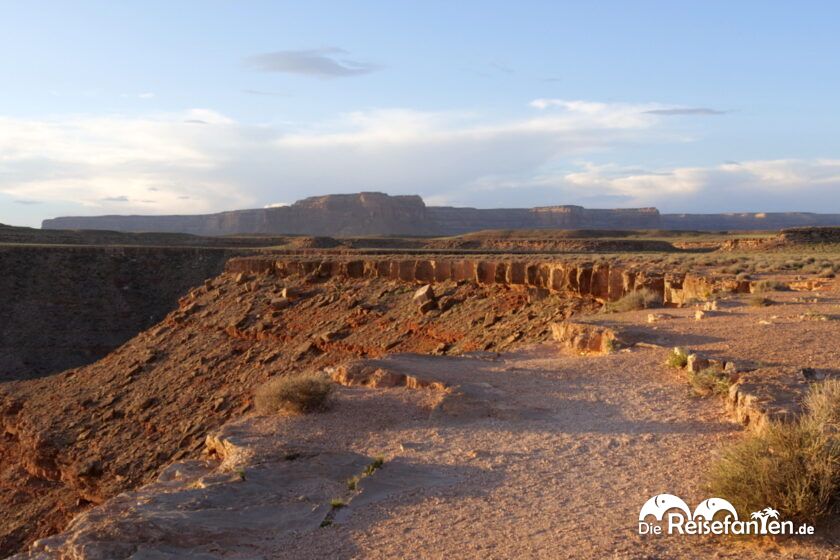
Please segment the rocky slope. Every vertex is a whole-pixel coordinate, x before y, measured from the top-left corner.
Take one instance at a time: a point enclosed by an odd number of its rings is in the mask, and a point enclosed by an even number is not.
[[[168,517],[167,506],[180,510],[179,499],[204,485],[223,484],[189,502],[196,512],[212,502],[238,472],[204,462],[205,436],[252,410],[251,397],[256,386],[274,376],[341,365],[359,359],[376,359],[399,353],[478,356],[493,359],[496,353],[550,340],[552,323],[600,307],[598,302],[614,300],[636,287],[649,287],[662,302],[674,306],[709,295],[712,290],[743,291],[739,281],[711,282],[699,276],[668,275],[596,264],[500,259],[435,259],[331,257],[311,258],[264,255],[231,259],[225,273],[193,288],[161,322],[135,337],[97,362],[45,378],[4,383],[0,396],[0,555],[19,551],[35,540],[62,531],[70,519],[98,504],[104,505],[72,526],[86,539],[101,539],[97,524],[136,509],[132,500],[158,504],[157,514]],[[492,384],[499,374],[474,386],[481,399],[496,399]],[[667,346],[720,339],[686,334],[666,340]],[[627,382],[619,362],[611,368],[617,396]],[[159,485],[141,490],[138,498],[108,499],[159,479]],[[116,528],[138,535],[152,526],[135,520]],[[317,484],[340,485],[342,469],[327,472]],[[324,426],[312,426],[302,439],[310,444],[324,435]],[[638,362],[646,367],[633,375],[650,374],[650,367],[664,359],[658,354]],[[350,466],[370,456],[372,450],[353,449]],[[62,537],[38,546],[57,547],[76,546]],[[169,488],[177,492],[162,502],[151,496]],[[467,440],[460,441],[450,450],[462,458]],[[378,411],[360,416],[368,424],[368,434]],[[224,459],[227,444],[208,448]],[[612,443],[595,437],[592,443],[610,450]],[[161,474],[161,469],[175,461],[188,461]],[[318,464],[319,451],[300,465]],[[260,476],[266,464],[247,466]],[[499,412],[503,417],[516,409],[505,404]],[[579,418],[574,414],[566,418],[569,430]],[[246,496],[260,488],[242,487]],[[278,480],[266,471],[266,484]],[[335,421],[349,429],[351,425],[339,418]],[[592,458],[606,460],[600,450]],[[704,324],[715,324],[711,313]],[[490,425],[488,436],[499,431]]]
[[[417,285],[396,280],[328,276],[227,273],[205,283],[181,300],[180,307],[151,329],[143,332],[96,363],[45,378],[4,383],[0,392],[0,556],[19,550],[33,540],[60,531],[74,515],[120,492],[155,479],[161,467],[174,460],[199,457],[205,434],[250,409],[251,390],[272,376],[312,368],[321,368],[359,357],[375,357],[398,352],[445,353],[503,349],[550,338],[549,323],[596,304],[591,300],[498,285],[486,286],[450,280],[436,284],[438,307],[422,313],[411,297]]]

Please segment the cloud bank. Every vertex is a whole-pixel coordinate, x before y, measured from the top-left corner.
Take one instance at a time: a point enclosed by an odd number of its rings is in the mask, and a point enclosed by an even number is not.
[[[291,130],[242,123],[206,109],[141,117],[81,116],[38,120],[0,117],[0,193],[14,199],[66,206],[81,214],[126,213],[196,213],[262,206],[324,193],[379,190],[395,194],[419,193],[430,203],[484,206],[521,206],[557,204],[582,204],[588,206],[655,206],[667,211],[817,210],[840,213],[840,159],[782,159],[654,169],[603,162],[627,147],[650,147],[680,140],[663,123],[663,116],[650,111],[668,108],[657,104],[598,103],[586,101],[535,100],[532,112],[515,119],[494,119],[472,113],[419,111],[400,109],[355,112],[310,128]],[[14,222],[14,209],[0,207],[0,222]]]

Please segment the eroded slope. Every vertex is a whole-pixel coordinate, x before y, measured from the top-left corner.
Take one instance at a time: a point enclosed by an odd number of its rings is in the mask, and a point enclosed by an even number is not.
[[[381,356],[389,352],[452,353],[482,349],[499,350],[549,338],[549,321],[561,319],[593,302],[502,286],[480,286],[467,282],[444,282],[434,286],[441,300],[448,298],[448,310],[421,313],[411,298],[416,285],[374,279],[316,278],[289,276],[225,274],[192,291],[159,325],[135,337],[97,363],[42,379],[7,383],[2,388],[0,460],[0,554],[9,554],[36,539],[60,531],[72,516],[124,490],[154,479],[162,465],[199,454],[206,434],[230,418],[249,411],[252,388],[272,376],[309,368],[321,368],[351,358]],[[284,287],[290,297],[282,298]]]

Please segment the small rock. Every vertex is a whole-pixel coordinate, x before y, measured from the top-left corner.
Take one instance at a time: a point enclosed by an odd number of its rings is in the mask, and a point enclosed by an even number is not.
[[[800,368],[800,373],[806,381],[812,382],[815,381],[823,381],[826,377],[826,373],[818,371],[816,369],[808,367]]]
[[[97,477],[101,475],[103,471],[101,462],[95,460],[91,460],[84,463],[78,466],[76,473],[78,476],[87,477]]]
[[[444,312],[450,309],[457,304],[462,302],[458,298],[452,297],[445,297],[440,299],[439,306],[440,310]]]
[[[306,355],[314,352],[318,350],[317,346],[311,341],[307,341],[299,346],[296,350],[293,357],[293,361],[298,361],[305,357]]]
[[[436,301],[436,297],[432,287],[429,283],[416,290],[412,298],[413,302],[418,305],[422,306],[429,302],[433,302]]]
[[[432,310],[437,309],[437,303],[433,300],[429,300],[422,304],[419,309],[421,313],[425,314]]]
[[[705,358],[701,357],[696,354],[688,354],[687,361],[686,370],[692,373],[697,373],[709,367],[710,365],[709,360]]]
[[[341,331],[328,331],[323,333],[319,335],[320,340],[326,343],[332,342],[341,338]]]
[[[483,323],[484,328],[488,328],[495,324],[498,319],[495,313],[491,311],[486,314]]]
[[[275,298],[270,300],[270,305],[273,309],[278,310],[288,307],[290,303],[289,299],[285,297]]]

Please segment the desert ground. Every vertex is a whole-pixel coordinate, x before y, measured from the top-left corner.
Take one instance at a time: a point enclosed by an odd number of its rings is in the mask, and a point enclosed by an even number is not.
[[[699,558],[704,557],[836,558],[840,553],[836,515],[820,517],[814,537],[729,537],[638,535],[639,509],[650,497],[667,492],[694,506],[709,496],[712,466],[729,448],[778,423],[797,422],[809,390],[840,376],[840,281],[840,230],[828,228],[732,235],[665,232],[489,232],[442,238],[201,238],[190,236],[8,230],[0,238],[5,321],[0,342],[0,556],[18,558]],[[329,378],[331,393],[323,410],[298,414],[267,410],[257,396],[266,384],[303,373]],[[675,346],[691,358],[688,365],[669,366]]]

